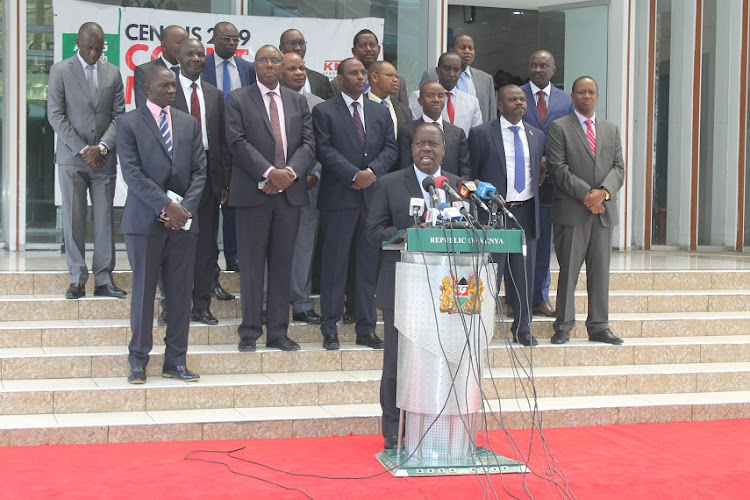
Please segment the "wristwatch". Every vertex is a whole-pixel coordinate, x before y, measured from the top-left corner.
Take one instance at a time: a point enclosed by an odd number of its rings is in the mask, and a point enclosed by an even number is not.
[[[102,143],[99,143],[98,145],[100,152],[102,156],[106,156],[108,152],[108,148]]]
[[[611,196],[609,192],[606,188],[602,187],[599,188],[603,190],[604,190],[605,194],[605,201],[609,201],[611,198]]]

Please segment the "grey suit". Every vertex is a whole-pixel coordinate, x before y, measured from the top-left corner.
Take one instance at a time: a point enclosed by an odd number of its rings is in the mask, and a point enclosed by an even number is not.
[[[494,120],[497,116],[497,97],[492,76],[485,72],[473,67],[469,66],[474,83],[476,93],[475,97],[478,99],[482,116],[482,123]],[[434,68],[424,71],[420,82],[420,86],[428,81],[439,81]]]
[[[454,93],[452,98],[454,107],[454,120],[452,124],[462,128],[468,139],[471,128],[482,124],[482,115],[480,109],[479,101],[474,97],[455,88],[450,92]],[[409,100],[409,105],[414,120],[422,117],[423,113],[423,107],[418,103],[419,94],[418,90],[411,93]],[[442,114],[443,121],[450,123],[447,110],[447,95],[446,97],[446,103],[443,109]]]
[[[155,290],[160,269],[162,274],[167,300],[167,328],[165,342],[165,365],[186,366],[186,358],[194,264],[199,226],[198,209],[205,182],[206,159],[197,122],[192,116],[171,107],[173,153],[171,159],[155,120],[147,106],[143,106],[120,117],[117,122],[118,154],[124,178],[128,185],[128,193],[119,230],[124,234],[133,278],[131,301],[131,326],[132,336],[129,346],[129,360],[131,367],[146,366],[153,343],[152,335]],[[156,218],[170,202],[167,189],[184,197],[181,203],[194,217],[190,231],[166,229]]]
[[[624,169],[619,128],[612,123],[600,118],[595,118],[596,138],[596,157],[594,157],[576,112],[551,122],[546,148],[549,172],[555,183],[555,190],[552,202],[550,218],[554,225],[554,245],[560,268],[557,296],[557,316],[554,328],[568,333],[574,326],[575,316],[574,292],[580,268],[585,260],[587,269],[588,316],[586,324],[589,335],[597,334],[608,328],[609,265],[610,261],[612,227],[618,223],[617,193],[623,184]],[[604,187],[611,195],[611,200],[604,202],[605,214],[594,215],[583,205],[582,201],[590,189]]]
[[[91,94],[79,57],[76,55],[51,66],[49,74],[48,99],[47,109],[49,122],[57,135],[56,162],[59,166],[59,177],[62,196],[63,228],[67,262],[71,283],[85,284],[88,278],[88,270],[84,258],[87,203],[86,192],[90,192],[94,217],[94,244],[93,269],[96,287],[111,283],[111,273],[115,265],[112,212],[116,178],[115,137],[115,119],[124,112],[124,95],[122,79],[119,70],[112,64],[98,60],[96,66],[98,75],[96,96]],[[87,164],[79,154],[86,146],[104,143],[110,150],[102,167],[93,167]]]

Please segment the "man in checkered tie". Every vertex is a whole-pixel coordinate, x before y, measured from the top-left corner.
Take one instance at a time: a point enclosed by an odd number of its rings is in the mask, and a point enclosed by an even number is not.
[[[595,108],[599,94],[596,80],[584,75],[573,82],[571,95],[575,109],[573,113],[554,121],[550,126],[547,147],[548,170],[555,183],[555,191],[551,208],[551,220],[554,225],[554,245],[560,269],[557,291],[557,311],[552,344],[562,344],[568,341],[575,322],[575,288],[580,270],[585,260],[588,298],[588,316],[586,323],[589,340],[617,345],[624,342],[609,329],[608,315],[609,271],[612,240],[612,229],[618,222],[617,193],[623,185],[624,167],[619,129],[615,124],[596,116]]]

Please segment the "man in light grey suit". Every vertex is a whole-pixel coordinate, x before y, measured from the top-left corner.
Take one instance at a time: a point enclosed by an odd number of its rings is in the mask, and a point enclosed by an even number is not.
[[[141,384],[146,382],[145,370],[153,344],[154,300],[159,270],[163,279],[167,303],[167,325],[162,376],[185,381],[197,381],[200,377],[188,369],[186,364],[194,266],[199,226],[198,209],[206,178],[206,159],[200,130],[196,118],[172,106],[176,93],[176,81],[173,71],[155,64],[144,74],[147,99],[145,105],[123,115],[117,120],[117,147],[123,176],[129,188],[120,227],[124,236],[133,277],[130,320],[132,336],[129,346],[130,383]]]
[[[478,99],[458,89],[457,83],[462,72],[461,67],[461,58],[453,52],[448,52],[441,55],[436,68],[437,79],[445,90],[446,100],[442,115],[444,120],[461,128],[468,138],[471,128],[482,124],[482,115]],[[423,110],[419,100],[419,91],[414,91],[409,97],[409,105],[414,119],[420,118],[423,114]]]
[[[310,204],[301,207],[300,223],[295,241],[290,292],[290,300],[293,310],[293,319],[311,324],[321,324],[321,317],[314,309],[315,299],[311,297],[312,289],[312,264],[315,247],[319,215],[317,205],[321,164],[316,162],[311,173],[306,176],[307,188],[310,199]],[[319,97],[304,90],[307,74],[303,59],[298,53],[290,52],[283,55],[283,65],[280,84],[302,94],[307,100],[308,106],[311,110],[318,104],[325,101]]]
[[[115,136],[115,119],[124,112],[124,96],[122,79],[118,68],[100,59],[104,46],[104,32],[97,23],[87,22],[80,27],[76,41],[79,51],[72,57],[50,67],[48,93],[48,119],[57,136],[56,156],[62,198],[63,230],[70,284],[65,296],[69,300],[85,296],[85,285],[88,279],[88,270],[85,260],[85,235],[88,191],[91,197],[94,216],[94,241],[93,270],[95,281],[95,295],[123,297],[127,294],[113,284],[111,273],[115,265],[112,213],[116,179]]]
[[[483,123],[494,120],[497,116],[497,104],[495,88],[492,76],[485,72],[470,66],[474,61],[476,53],[473,38],[466,34],[458,34],[453,37],[448,51],[458,54],[461,59],[461,73],[457,85],[460,90],[477,98],[480,106]],[[423,73],[420,85],[428,81],[437,81],[438,77],[434,69],[429,69]]]
[[[619,128],[611,122],[596,117],[595,106],[598,99],[598,86],[593,78],[586,76],[577,79],[573,84],[571,96],[575,109],[572,113],[551,123],[547,140],[548,170],[555,183],[555,191],[552,202],[550,218],[554,225],[554,245],[560,268],[557,292],[557,311],[552,344],[562,344],[568,341],[575,322],[575,308],[574,293],[581,266],[586,263],[588,306],[587,328],[589,340],[617,345],[623,343],[622,339],[614,335],[608,325],[609,274],[612,228],[618,221],[617,193],[623,184],[624,168]]]

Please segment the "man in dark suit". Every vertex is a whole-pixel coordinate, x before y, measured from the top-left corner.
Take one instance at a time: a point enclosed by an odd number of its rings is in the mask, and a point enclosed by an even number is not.
[[[369,73],[371,64],[378,60],[381,50],[377,36],[371,31],[367,29],[363,29],[356,34],[353,40],[352,55],[364,65],[365,68]],[[403,104],[409,106],[408,95],[405,81],[402,76],[398,75],[398,82],[399,90],[396,99]],[[335,92],[340,93],[342,89],[338,79],[333,79],[332,84]],[[369,91],[369,82],[365,82],[365,92]]]
[[[480,106],[483,124],[497,118],[497,107],[494,83],[492,77],[487,73],[471,66],[474,61],[476,53],[473,38],[465,33],[461,33],[454,36],[448,50],[458,55],[461,59],[461,73],[457,82],[457,88],[461,91],[477,98]],[[420,86],[427,81],[438,81],[438,76],[433,68],[425,71],[420,82]]]
[[[524,92],[517,85],[507,85],[498,91],[498,103],[499,119],[482,125],[472,130],[469,140],[470,154],[474,177],[496,185],[499,194],[506,200],[506,205],[525,232],[528,258],[519,253],[507,254],[493,254],[494,261],[498,264],[497,277],[498,291],[507,264],[510,268],[511,289],[506,291],[506,295],[510,296],[514,317],[512,326],[513,340],[526,346],[538,344],[530,331],[531,291],[533,280],[533,264],[535,257],[539,223],[539,183],[541,164],[545,143],[543,132],[522,121],[527,105]],[[515,228],[514,223],[506,219],[506,228]]]
[[[336,323],[342,318],[344,306],[344,294],[350,249],[355,247],[355,307],[357,344],[382,349],[383,343],[375,334],[376,314],[373,298],[375,289],[377,251],[364,240],[364,229],[372,195],[372,184],[381,176],[390,170],[397,158],[392,119],[384,108],[363,96],[367,73],[363,64],[357,59],[349,58],[339,63],[337,80],[342,90],[341,94],[315,107],[313,113],[317,159],[323,165],[318,205],[320,213],[322,236],[320,293],[321,299],[323,347],[332,350],[339,348]]]
[[[218,232],[218,207],[225,204],[231,170],[231,161],[225,135],[224,103],[222,93],[214,86],[202,81],[200,77],[205,65],[205,49],[199,40],[187,39],[180,46],[178,56],[181,72],[177,85],[174,107],[195,117],[198,122],[207,161],[205,186],[198,209],[198,217],[201,222],[201,230],[198,235],[193,288],[193,308],[190,319],[210,325],[219,324],[210,311],[211,295],[228,295],[214,277],[214,269],[217,265],[217,255],[213,252]]]
[[[529,64],[530,81],[521,86],[525,94],[528,103],[524,121],[543,131],[546,137],[549,132],[549,125],[555,120],[573,112],[573,105],[570,95],[552,85],[550,81],[556,70],[554,56],[546,50],[536,51],[531,57]],[[551,247],[552,243],[552,225],[549,218],[554,186],[551,176],[543,176],[544,180],[539,190],[540,202],[540,221],[536,260],[534,264],[534,288],[532,294],[532,305],[534,313],[554,318],[556,312],[549,300]]]
[[[388,110],[394,125],[394,134],[402,126],[411,121],[411,112],[408,107],[394,99],[399,91],[398,74],[396,68],[391,64],[385,61],[376,61],[370,65],[368,72],[368,78],[370,86],[367,96],[373,101],[381,105]]]
[[[304,92],[313,94],[324,100],[329,99],[335,95],[333,88],[329,79],[322,74],[309,68],[306,68],[306,81],[304,87]],[[305,59],[307,43],[302,33],[296,29],[288,29],[280,35],[279,50],[285,55],[292,52],[298,54],[303,61]]]
[[[554,245],[560,268],[557,292],[557,313],[551,343],[560,344],[567,342],[575,322],[575,289],[581,266],[586,263],[588,310],[586,325],[589,340],[619,345],[624,341],[611,332],[608,322],[609,270],[613,228],[618,222],[617,193],[623,185],[624,167],[619,129],[614,123],[596,117],[595,106],[598,99],[598,86],[593,78],[584,75],[573,82],[571,97],[575,108],[574,112],[553,122],[550,126],[547,142],[547,154],[549,173],[556,184],[550,217],[554,225]]]
[[[134,99],[136,107],[144,106],[147,96],[144,88],[145,74],[152,65],[159,65],[170,69],[175,73],[175,78],[179,78],[179,71],[178,50],[181,42],[189,37],[188,33],[183,27],[175,25],[170,25],[163,29],[161,36],[161,55],[150,61],[137,66],[134,70]]]
[[[131,325],[132,337],[129,345],[130,383],[141,384],[146,381],[146,368],[153,342],[152,334],[155,290],[160,269],[167,297],[167,327],[165,341],[165,355],[162,376],[187,381],[196,381],[200,377],[187,368],[186,361],[194,264],[199,225],[198,208],[204,187],[206,163],[204,149],[198,124],[195,118],[172,107],[176,90],[176,79],[170,70],[154,65],[145,74],[146,105],[117,118],[118,155],[124,179],[129,187],[120,227],[124,235],[133,278],[131,305]]]
[[[421,85],[419,92],[419,103],[422,107],[423,116],[401,127],[399,131],[398,140],[399,159],[396,168],[401,169],[407,168],[413,164],[411,149],[414,134],[418,126],[423,123],[436,123],[444,131],[445,139],[445,151],[441,166],[442,172],[449,172],[467,179],[472,179],[468,142],[464,130],[442,119],[442,113],[445,103],[445,91],[440,83],[428,81]]]
[[[421,123],[416,129],[411,147],[413,161],[411,167],[384,176],[376,186],[365,232],[366,239],[381,253],[381,264],[377,282],[376,305],[382,309],[385,329],[385,344],[380,392],[380,398],[382,410],[382,430],[384,438],[384,448],[391,449],[396,448],[399,417],[399,411],[396,405],[397,360],[398,356],[398,331],[394,325],[395,263],[400,261],[400,251],[380,251],[383,242],[395,236],[399,231],[413,226],[414,222],[410,215],[409,204],[411,198],[423,198],[429,204],[429,195],[421,187],[423,180],[428,176],[436,176],[445,175],[457,190],[460,179],[451,173],[442,171],[440,167],[445,150],[444,134],[437,125],[430,123]]]
[[[239,40],[239,34],[237,28],[229,22],[219,22],[214,26],[213,35],[214,52],[206,57],[206,65],[202,75],[202,79],[222,91],[225,102],[231,91],[254,84],[256,80],[255,71],[251,63],[235,55]],[[222,218],[222,226],[224,253],[227,271],[239,272],[235,214],[234,208],[229,204],[221,207]],[[216,280],[220,270],[218,266],[213,270]],[[215,248],[218,256],[218,247]]]
[[[261,316],[263,305],[263,285],[266,262],[268,267],[268,286],[266,315],[267,333],[266,346],[288,351],[299,350],[299,345],[288,337],[290,283],[294,244],[300,218],[300,207],[309,203],[307,191],[307,176],[315,164],[312,120],[306,99],[298,93],[278,85],[282,69],[282,55],[275,46],[265,45],[256,52],[254,65],[257,76],[257,84],[231,93],[227,103],[227,139],[233,154],[233,172],[229,203],[236,208],[238,231],[238,255],[243,269],[240,282],[242,311],[242,321],[238,329],[240,351],[255,351],[257,339],[262,335]]]
[[[84,23],[79,29],[76,43],[80,51],[72,57],[55,64],[50,68],[47,106],[49,122],[57,135],[56,160],[62,199],[63,229],[69,275],[69,286],[64,297],[68,299],[77,299],[85,295],[85,285],[88,279],[88,270],[85,260],[85,239],[87,204],[87,192],[91,196],[94,219],[94,252],[92,269],[95,280],[95,295],[124,297],[127,293],[115,286],[111,275],[115,262],[112,213],[116,179],[115,138],[115,119],[124,112],[124,95],[121,75],[116,66],[100,60],[104,45],[104,32],[97,23]]]

